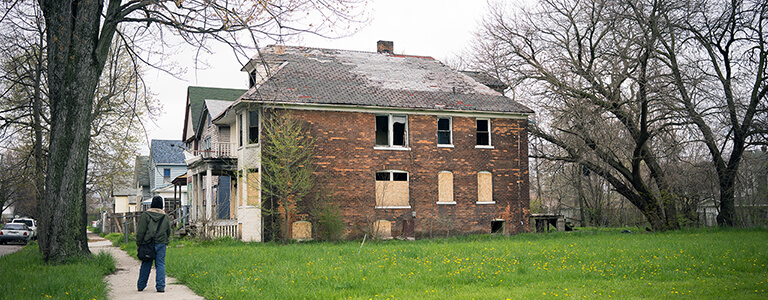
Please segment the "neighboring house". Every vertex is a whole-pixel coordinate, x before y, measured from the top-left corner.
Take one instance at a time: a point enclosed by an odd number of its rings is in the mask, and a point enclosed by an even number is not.
[[[150,145],[149,166],[149,187],[151,196],[162,196],[166,203],[165,207],[168,208],[187,205],[187,203],[183,203],[180,197],[174,198],[174,186],[171,182],[177,177],[186,173],[186,167],[184,151],[184,144],[179,140],[152,140]],[[142,201],[142,206],[148,208],[151,203],[151,197]],[[182,193],[186,193],[186,187],[182,187],[183,189]]]
[[[361,236],[377,223],[380,235],[425,236],[437,231],[458,234],[497,232],[509,234],[528,231],[529,201],[527,119],[533,111],[505,96],[491,87],[481,84],[469,75],[453,70],[431,57],[394,54],[392,43],[379,41],[376,52],[369,52],[282,46],[269,46],[243,68],[250,76],[250,89],[219,114],[220,102],[205,102],[208,114],[202,113],[199,124],[208,124],[207,116],[218,130],[200,133],[198,141],[185,140],[189,148],[210,135],[213,140],[230,145],[197,152],[195,157],[187,160],[189,194],[194,220],[210,219],[220,215],[213,200],[217,189],[230,188],[229,217],[237,223],[242,240],[262,241],[262,223],[260,185],[263,120],[271,114],[289,113],[306,122],[316,145],[316,187],[306,201],[312,201],[312,195],[323,194],[341,209],[348,237]],[[213,183],[223,174],[238,174],[226,182]],[[292,222],[307,216],[307,210]]]
[[[150,189],[150,175],[149,177],[150,169],[149,165],[150,163],[150,156],[137,156],[135,163],[135,183],[137,192],[136,199],[137,203],[142,203],[147,200],[151,199],[152,195]]]
[[[235,220],[233,205],[230,196],[234,181],[230,178],[237,169],[237,164],[233,157],[235,153],[231,141],[231,128],[229,124],[218,125],[212,123],[212,117],[222,113],[239,97],[247,91],[243,89],[230,89],[199,87],[188,87],[183,139],[187,148],[193,157],[187,161],[187,178],[201,178],[205,177],[205,181],[185,181],[190,191],[197,192],[199,201],[203,206],[210,203],[209,214],[204,214],[194,208],[189,212],[193,220]]]
[[[113,205],[114,205],[113,210],[114,213],[124,213],[133,212],[137,211],[137,192],[135,188],[129,187],[122,187],[114,190],[111,196]]]

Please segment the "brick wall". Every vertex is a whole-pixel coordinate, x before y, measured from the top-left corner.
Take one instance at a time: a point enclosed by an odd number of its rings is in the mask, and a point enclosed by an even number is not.
[[[528,228],[529,198],[527,133],[524,128],[527,120],[491,119],[493,149],[475,149],[475,118],[452,117],[454,149],[437,147],[437,115],[408,115],[408,126],[410,151],[374,150],[375,138],[375,114],[369,113],[312,111],[291,111],[296,116],[308,122],[315,140],[317,152],[316,158],[318,183],[314,194],[325,194],[330,201],[339,205],[347,222],[347,237],[362,236],[367,225],[377,220],[388,220],[392,222],[392,236],[399,236],[403,220],[410,219],[415,211],[415,232],[417,236],[442,236],[449,234],[491,233],[491,220],[504,219],[507,234],[525,232]],[[382,170],[401,170],[409,172],[410,201],[411,209],[375,209],[375,172]],[[439,171],[451,171],[454,176],[454,199],[456,204],[450,205],[436,204],[438,197],[437,179]],[[493,204],[477,204],[477,173],[483,171],[493,172]]]

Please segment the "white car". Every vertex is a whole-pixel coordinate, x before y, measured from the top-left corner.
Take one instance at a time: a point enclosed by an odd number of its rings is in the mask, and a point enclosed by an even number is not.
[[[32,231],[26,224],[22,223],[6,223],[0,231],[0,244],[5,244],[11,241],[20,241],[25,244],[29,242],[32,238]]]
[[[11,223],[22,223],[27,225],[32,232],[32,239],[36,239],[37,237],[37,224],[36,220],[29,218],[15,218],[17,219],[13,219]]]

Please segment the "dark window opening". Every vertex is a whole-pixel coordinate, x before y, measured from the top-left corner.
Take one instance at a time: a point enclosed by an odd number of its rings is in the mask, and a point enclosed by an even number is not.
[[[406,133],[406,116],[393,116],[393,145],[402,146],[406,145],[405,141]]]
[[[258,72],[254,71],[249,74],[249,88],[253,87],[256,85],[257,79],[256,80],[257,73]]]
[[[244,126],[242,115],[238,115],[238,122],[239,126],[238,137],[238,146],[241,147],[243,146],[243,124]]]
[[[390,173],[388,172],[377,172],[376,175],[376,180],[379,181],[390,181]]]
[[[378,171],[380,172],[376,172],[376,181],[408,181],[408,174],[407,172],[397,171]]]
[[[477,141],[477,145],[482,146],[490,146],[490,139],[489,120],[478,119],[477,122],[477,135],[476,133]]]
[[[451,144],[451,123],[449,118],[438,118],[437,127],[438,140],[438,144],[449,145]]]
[[[494,220],[492,221],[491,222],[491,233],[496,234],[501,233],[503,234],[504,233],[505,221],[503,220]]]
[[[395,146],[400,147],[405,147],[407,144],[407,116],[403,115],[376,115],[376,146],[386,146],[391,147]]]
[[[250,144],[254,144],[259,142],[259,124],[258,111],[249,111],[248,125],[249,141]]]
[[[393,172],[393,181],[408,181],[408,177],[407,173],[397,172]]]
[[[388,126],[389,128],[389,120],[388,116],[384,115],[376,115],[376,145],[380,145],[387,146],[389,143]]]

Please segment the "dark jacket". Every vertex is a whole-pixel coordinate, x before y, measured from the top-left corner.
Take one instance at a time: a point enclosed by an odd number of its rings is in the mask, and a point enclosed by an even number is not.
[[[155,236],[155,227],[158,231],[158,233],[154,243],[168,244],[171,231],[169,219],[162,209],[154,208],[150,208],[150,209],[142,213],[139,219],[136,235],[136,241],[137,245],[140,245],[152,242],[152,240]]]

